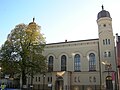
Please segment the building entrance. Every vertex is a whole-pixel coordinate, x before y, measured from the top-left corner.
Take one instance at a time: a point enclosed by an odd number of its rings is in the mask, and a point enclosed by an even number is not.
[[[112,77],[111,76],[107,76],[106,79],[106,90],[113,90]]]
[[[55,85],[55,90],[63,90],[64,82],[62,77],[58,77],[56,80]]]

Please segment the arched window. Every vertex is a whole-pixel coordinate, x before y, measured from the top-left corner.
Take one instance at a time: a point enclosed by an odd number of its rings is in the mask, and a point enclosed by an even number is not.
[[[111,52],[109,50],[108,55],[108,57],[111,57]]]
[[[80,55],[78,54],[77,53],[74,57],[74,70],[76,71],[80,71]]]
[[[50,56],[48,62],[48,72],[54,71],[53,70],[53,60],[54,60],[53,56]]]
[[[105,45],[105,40],[103,40],[103,45]]]
[[[96,69],[96,63],[95,54],[94,53],[90,53],[89,56],[89,71],[95,71]]]
[[[61,71],[66,71],[66,57],[67,56],[63,55],[61,57]]]
[[[110,44],[110,39],[108,39],[108,44]]]
[[[104,52],[104,57],[107,57],[107,52]]]
[[[111,39],[106,39],[104,40],[103,41],[103,45],[109,45],[111,43],[110,40]]]
[[[107,41],[107,39],[105,39],[106,43],[106,46],[108,44]]]

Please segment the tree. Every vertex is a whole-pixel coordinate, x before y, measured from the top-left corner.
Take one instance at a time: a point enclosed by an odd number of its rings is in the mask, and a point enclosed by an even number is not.
[[[2,45],[0,52],[0,58],[2,62],[2,65],[4,73],[7,73],[13,75],[15,74],[23,76],[22,77],[22,86],[26,85],[26,79],[27,75],[31,75],[32,76],[37,73],[41,73],[46,71],[46,59],[42,54],[43,49],[44,51],[45,43],[45,39],[41,33],[40,34],[40,29],[41,27],[36,24],[33,18],[33,22],[29,23],[29,25],[22,24],[16,25],[16,26],[11,32],[8,36],[6,41],[5,41],[4,45]],[[9,70],[10,67],[13,70]]]

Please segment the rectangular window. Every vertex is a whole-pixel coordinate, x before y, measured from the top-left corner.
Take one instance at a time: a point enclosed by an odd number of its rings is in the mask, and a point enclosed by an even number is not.
[[[36,83],[37,81],[37,76],[36,78]]]
[[[52,81],[52,76],[51,78],[51,83]]]
[[[108,39],[108,44],[110,44],[110,39]]]
[[[103,45],[105,45],[105,40],[103,40]]]
[[[108,57],[111,57],[111,52],[109,50],[108,55]]]
[[[104,53],[104,57],[111,57],[111,52],[109,51],[105,52]]]
[[[39,83],[40,81],[40,76],[39,78]]]
[[[107,52],[104,52],[104,57],[107,57]]]
[[[104,40],[103,41],[103,45],[110,45],[110,39],[106,39]]]
[[[48,76],[48,83],[50,81]]]
[[[31,78],[29,76],[28,78],[28,84],[30,84],[30,82]]]
[[[106,44],[107,46],[107,39],[105,39]]]

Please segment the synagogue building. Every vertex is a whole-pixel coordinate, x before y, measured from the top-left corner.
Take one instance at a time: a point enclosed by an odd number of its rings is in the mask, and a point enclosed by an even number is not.
[[[116,90],[118,83],[117,67],[116,62],[117,64],[116,57],[115,38],[113,34],[112,22],[112,18],[109,12],[103,9],[105,8],[102,5],[102,10],[97,14],[97,18],[96,22],[98,27],[98,34],[97,32],[99,38],[91,39],[84,40],[70,41],[65,40],[64,42],[50,43],[46,44],[43,54],[47,59],[48,71],[49,72],[39,75],[35,75],[34,78],[33,83],[34,81],[34,88],[40,90],[106,90],[106,88],[109,90]]]

